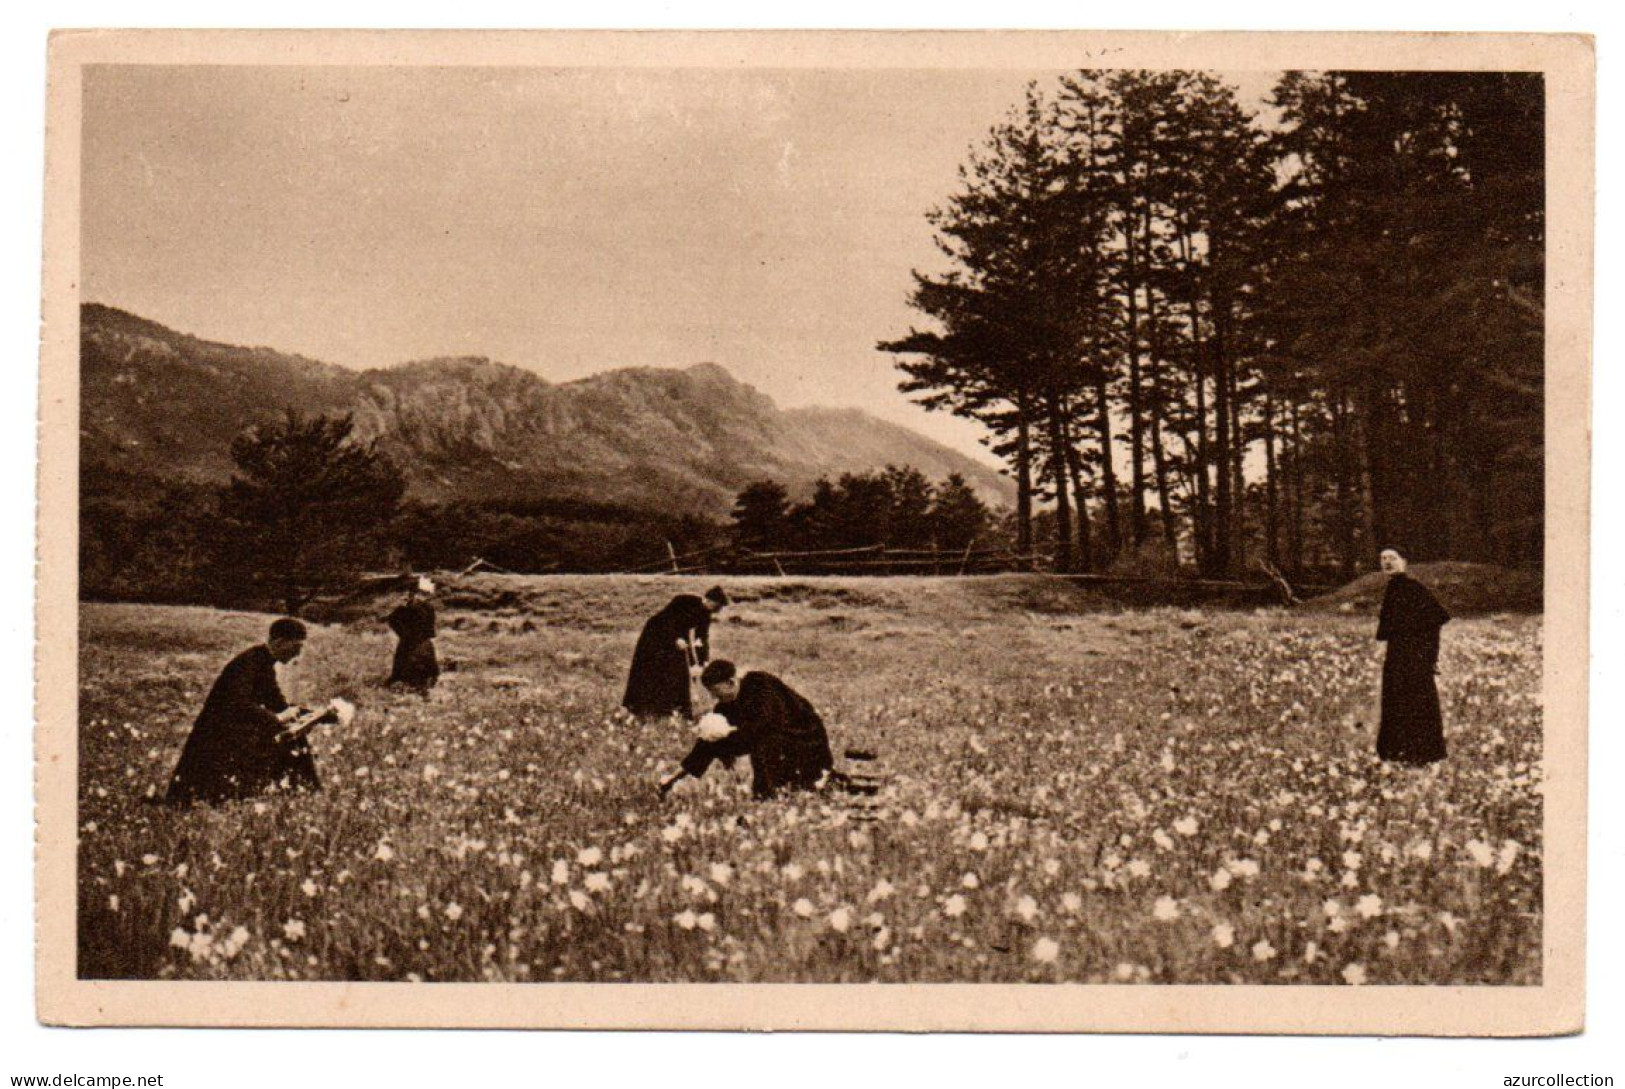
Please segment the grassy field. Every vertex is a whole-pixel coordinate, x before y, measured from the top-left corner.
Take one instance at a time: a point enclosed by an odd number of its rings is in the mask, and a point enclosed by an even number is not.
[[[317,627],[289,687],[296,698],[351,697],[361,712],[348,730],[318,737],[325,792],[183,812],[142,802],[164,783],[207,686],[228,657],[262,637],[267,616],[175,607],[87,605],[82,610],[79,968],[84,977],[355,980],[936,981],[1535,983],[1541,976],[1540,618],[1480,616],[1448,626],[1440,668],[1451,760],[1429,771],[1388,769],[1374,759],[1371,717],[1379,660],[1370,615],[1106,609],[1085,594],[1037,579],[728,581],[738,602],[715,631],[716,653],[782,675],[823,711],[836,749],[875,746],[887,781],[880,821],[860,823],[845,797],[750,802],[746,770],[712,775],[658,802],[652,784],[688,746],[676,723],[632,724],[616,707],[640,620],[682,586],[667,578],[478,578],[450,590],[442,614],[441,657],[454,665],[432,702],[382,689],[392,641],[375,618]]]

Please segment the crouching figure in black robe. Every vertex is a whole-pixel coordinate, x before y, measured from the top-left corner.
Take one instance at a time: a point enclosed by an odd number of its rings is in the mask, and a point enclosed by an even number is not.
[[[274,665],[293,661],[302,652],[307,628],[297,619],[283,618],[273,622],[267,641],[236,656],[224,669],[211,689],[185,744],[165,797],[175,803],[202,802],[212,803],[256,795],[275,788],[312,791],[320,788],[314,757],[304,736],[288,737],[284,734],[301,709],[290,706],[280,690]]]
[[[440,670],[434,642],[436,631],[436,612],[428,598],[435,592],[434,582],[422,577],[409,592],[407,600],[386,616],[386,622],[398,639],[388,684],[400,684],[416,690],[426,697],[438,681]]]
[[[1432,593],[1405,573],[1406,561],[1398,552],[1390,549],[1381,554],[1382,569],[1390,575],[1383,599],[1376,638],[1387,643],[1382,672],[1381,723],[1377,743],[1378,754],[1383,760],[1419,765],[1444,760],[1446,751],[1439,694],[1435,681],[1440,644],[1440,629],[1451,617]]]
[[[724,659],[709,663],[702,675],[702,683],[718,701],[712,713],[721,716],[734,729],[725,736],[697,741],[678,769],[659,784],[662,797],[684,777],[701,778],[713,762],[721,761],[730,766],[739,756],[749,756],[753,773],[752,792],[757,799],[768,799],[784,791],[813,789],[832,779],[834,763],[824,723],[812,705],[783,681],[768,673],[752,671],[739,677],[735,666]]]
[[[645,623],[635,649],[622,706],[635,715],[659,717],[679,713],[690,719],[694,718],[691,679],[709,660],[711,618],[731,602],[721,587],[713,587],[702,597],[687,594],[677,596]]]

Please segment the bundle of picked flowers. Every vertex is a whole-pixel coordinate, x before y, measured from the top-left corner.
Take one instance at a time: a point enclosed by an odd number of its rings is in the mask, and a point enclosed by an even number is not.
[[[714,712],[703,714],[696,724],[695,731],[698,737],[705,742],[718,741],[730,735],[734,730],[733,725],[721,714]]]
[[[356,709],[353,704],[342,698],[334,698],[309,720],[309,725],[330,724],[343,728],[349,726],[355,717]]]

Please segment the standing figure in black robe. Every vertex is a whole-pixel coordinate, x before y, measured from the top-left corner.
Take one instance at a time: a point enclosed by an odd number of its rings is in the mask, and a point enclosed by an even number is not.
[[[622,705],[635,715],[660,717],[678,713],[693,719],[691,678],[709,661],[711,618],[731,602],[721,587],[713,587],[702,597],[687,594],[677,596],[646,622],[637,642]]]
[[[1382,603],[1376,639],[1387,642],[1382,674],[1381,721],[1376,750],[1383,760],[1416,765],[1428,764],[1445,759],[1446,751],[1439,695],[1435,681],[1440,644],[1440,629],[1451,617],[1430,591],[1405,573],[1406,560],[1391,548],[1381,554],[1382,569],[1390,575]]]
[[[711,662],[702,673],[702,682],[718,702],[711,713],[724,717],[734,730],[722,738],[697,741],[678,769],[659,784],[662,797],[684,777],[701,778],[715,760],[729,766],[740,756],[749,756],[752,768],[752,793],[756,799],[767,799],[785,791],[814,789],[832,778],[834,763],[824,723],[809,701],[776,676],[755,670],[739,677],[735,666],[726,659]]]
[[[313,756],[305,736],[286,737],[285,730],[301,712],[283,697],[277,678],[275,664],[291,662],[302,653],[307,628],[297,619],[283,618],[273,622],[267,641],[236,656],[222,671],[207,696],[181,754],[166,795],[166,801],[214,803],[261,794],[274,788],[309,791],[321,789]]]
[[[439,679],[440,671],[434,641],[436,630],[436,612],[428,597],[434,593],[434,582],[422,577],[409,592],[406,601],[386,616],[386,622],[398,639],[388,684],[401,684],[416,690],[426,698]]]

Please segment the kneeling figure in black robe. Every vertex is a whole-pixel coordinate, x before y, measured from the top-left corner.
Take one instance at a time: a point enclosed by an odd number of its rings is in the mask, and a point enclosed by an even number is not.
[[[704,666],[709,660],[710,627],[713,615],[720,612],[730,601],[721,587],[713,587],[703,598],[693,594],[678,595],[644,624],[635,649],[622,705],[635,715],[657,717],[679,713],[692,720],[691,668]]]
[[[1405,559],[1394,550],[1385,550],[1381,555],[1383,570],[1391,574],[1383,599],[1376,638],[1387,643],[1382,672],[1381,723],[1377,743],[1378,754],[1383,760],[1420,765],[1443,760],[1446,755],[1440,700],[1435,680],[1440,644],[1440,629],[1451,617],[1433,594],[1405,573]]]
[[[734,727],[733,732],[718,740],[698,740],[677,771],[659,785],[663,795],[684,777],[701,778],[713,762],[721,761],[729,765],[740,756],[749,756],[752,768],[752,794],[762,800],[788,790],[814,789],[831,777],[834,763],[824,722],[810,703],[782,680],[766,672],[752,671],[739,677],[733,663],[721,659],[706,666],[701,681],[718,701],[713,711]]]
[[[405,602],[386,616],[386,622],[398,639],[388,684],[399,684],[415,689],[426,697],[439,679],[440,671],[434,640],[436,632],[436,615],[433,605],[419,594],[433,594],[433,582],[422,578]]]
[[[281,736],[299,712],[283,696],[276,675],[275,664],[291,662],[300,655],[307,632],[300,621],[285,617],[273,623],[267,642],[240,653],[224,668],[208,694],[183,749],[166,794],[166,801],[213,803],[260,794],[272,789],[315,790],[320,788],[314,757],[304,736],[290,739]]]

